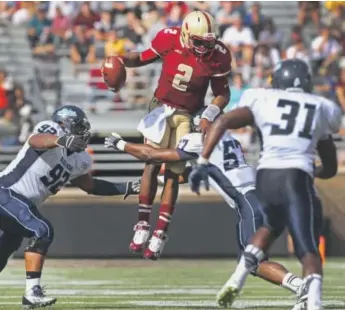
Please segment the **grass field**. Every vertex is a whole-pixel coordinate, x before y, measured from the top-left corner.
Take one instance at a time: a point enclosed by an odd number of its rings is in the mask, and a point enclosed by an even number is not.
[[[140,260],[109,260],[105,261],[79,260],[47,260],[42,284],[47,285],[47,293],[58,298],[58,302],[52,309],[167,309],[213,309],[218,308],[215,302],[215,294],[227,279],[235,265],[235,261],[221,260],[162,260],[155,262]],[[232,308],[245,309],[269,309],[273,310],[290,309],[294,303],[294,296],[282,288],[276,287],[256,278],[250,277],[242,294]],[[23,262],[19,260],[12,260],[7,269],[0,275],[0,309],[21,309],[20,305],[24,282]],[[326,263],[325,270],[325,281],[324,300],[326,309],[345,309],[345,262],[332,260]],[[299,273],[299,265],[295,260],[283,261],[286,266],[295,272]]]

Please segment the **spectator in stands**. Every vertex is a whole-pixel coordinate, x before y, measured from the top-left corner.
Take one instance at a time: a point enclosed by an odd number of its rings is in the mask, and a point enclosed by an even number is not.
[[[225,108],[225,112],[227,112],[231,110],[236,107],[236,106],[239,102],[242,95],[245,90],[249,88],[248,85],[245,84],[241,73],[235,73],[232,80],[233,84],[230,88],[231,92],[231,98],[229,103]]]
[[[166,20],[165,16],[160,14],[158,10],[152,10],[146,14],[146,18],[143,20],[143,24],[146,29],[148,29],[147,32],[143,38],[145,42],[144,43],[145,46],[149,46],[150,42],[152,41],[159,31],[166,27],[165,18]]]
[[[107,39],[107,33],[114,29],[114,25],[111,13],[108,11],[104,11],[102,12],[101,13],[101,17],[99,21],[95,22],[94,26],[95,30],[95,36],[96,40],[100,40],[103,41]]]
[[[325,24],[329,27],[331,31],[331,35],[339,42],[342,48],[342,56],[345,56],[345,4],[342,2],[337,2],[341,4],[336,5],[330,10],[329,11],[325,18]]]
[[[337,100],[340,105],[341,106],[343,111],[345,111],[345,68],[344,63],[341,67],[340,73],[339,75],[339,79],[335,87],[336,94]]]
[[[167,17],[167,21],[166,22],[168,27],[182,26],[182,21],[184,17],[188,12],[189,9],[187,5],[182,1],[177,1],[179,2],[169,2],[166,8]]]
[[[125,27],[127,23],[127,15],[128,9],[125,1],[114,1],[112,5],[112,13],[114,17],[114,21],[116,25],[117,28]]]
[[[253,66],[257,68],[261,68],[263,73],[263,75],[266,79],[271,73],[273,68],[277,65],[280,60],[280,55],[278,50],[277,49],[266,44],[259,44],[255,53],[253,61]]]
[[[224,1],[220,2],[220,6],[221,6],[219,10],[216,14],[216,19],[219,25],[219,27],[220,35],[223,36],[225,30],[233,24],[235,18],[236,19],[237,18],[237,14],[239,14],[243,17],[244,16],[241,8],[237,3],[236,5],[236,1]]]
[[[60,10],[62,15],[67,17],[71,21],[75,16],[78,11],[78,1],[49,1],[49,6],[47,15],[50,20],[53,20],[56,16],[57,11],[56,10],[58,7]]]
[[[341,47],[335,39],[331,37],[330,33],[330,29],[326,26],[322,24],[319,35],[312,41],[311,46],[311,52],[312,52],[311,56],[312,62],[313,72],[317,74],[325,75],[330,69],[334,69],[335,62],[338,58],[341,52]]]
[[[0,116],[3,116],[8,106],[8,96],[7,94],[8,90],[6,86],[6,72],[3,70],[1,70],[0,73]]]
[[[1,1],[0,4],[0,20],[8,20],[8,21],[12,19],[12,17],[16,10],[15,2],[13,1]]]
[[[146,33],[146,29],[143,26],[141,22],[135,15],[131,10],[127,14],[127,25],[118,29],[117,32],[119,36],[119,37],[126,38],[130,41],[134,43],[136,45],[142,42],[142,36]]]
[[[208,1],[191,1],[193,2],[189,2],[188,4],[191,10],[195,10],[206,11],[212,13],[212,3],[211,3]]]
[[[263,67],[261,66],[254,68],[254,74],[251,79],[250,82],[251,87],[256,88],[265,88],[270,86],[270,83],[265,71]]]
[[[51,32],[51,33],[54,37],[54,39],[55,45],[59,45],[62,43],[66,42],[70,37],[71,33],[70,29],[71,25],[71,23],[68,17],[63,15],[61,8],[57,5],[55,15],[52,21]]]
[[[259,36],[259,40],[260,44],[263,44],[271,46],[279,49],[280,45],[280,43],[282,40],[282,36],[281,32],[277,30],[274,21],[270,18],[271,19],[266,19],[264,22],[263,29],[260,33]]]
[[[106,41],[105,48],[105,56],[118,55],[123,55],[128,47],[128,49],[136,47],[135,46],[135,45],[129,41],[118,37],[116,30],[113,30],[108,33],[107,43]]]
[[[138,19],[143,21],[146,13],[151,12],[149,11],[155,10],[157,9],[156,5],[154,1],[137,1],[132,9],[133,12]]]
[[[38,56],[45,56],[54,54],[55,52],[54,37],[51,31],[51,27],[45,27],[42,32],[40,36],[38,41],[32,51],[33,55]]]
[[[287,59],[296,58],[300,59],[304,61],[309,65],[310,65],[310,61],[309,52],[306,46],[303,41],[301,34],[295,32],[291,38],[293,44],[287,48],[286,53],[286,57]]]
[[[26,1],[18,1],[16,5],[17,9],[12,16],[11,20],[12,24],[17,26],[26,24],[30,21],[33,14],[35,10],[33,1],[24,2]]]
[[[88,36],[92,34],[92,30],[94,26],[95,22],[99,21],[99,15],[94,12],[90,9],[90,3],[88,2],[84,2],[81,6],[80,11],[78,14],[75,18],[74,23],[75,26],[83,26],[88,30],[87,33]]]
[[[43,4],[39,4],[36,13],[30,21],[28,27],[28,37],[31,47],[34,48],[38,43],[40,39],[40,37],[44,29],[51,26],[51,21],[47,18],[46,9],[44,5]]]
[[[233,26],[226,29],[223,35],[223,41],[230,49],[237,62],[237,64],[241,66],[243,61],[243,64],[251,64],[252,60],[255,42],[254,36],[252,30],[248,27],[244,27],[241,15],[238,13],[233,13]]]
[[[260,32],[263,30],[265,17],[261,14],[261,7],[259,2],[254,2],[251,7],[251,12],[247,14],[244,20],[244,24],[249,27],[250,27],[253,33],[256,40],[258,40]]]
[[[11,93],[9,97],[9,104],[4,116],[7,121],[10,122],[18,128],[17,132],[15,136],[10,136],[5,139],[2,139],[1,144],[9,146],[18,144],[18,139],[20,143],[24,143],[29,133],[32,126],[31,117],[30,117],[34,111],[32,105],[30,101],[26,99],[23,88],[19,85],[16,85]]]
[[[96,62],[95,49],[94,43],[92,39],[87,37],[86,32],[86,28],[85,28],[81,26],[77,26],[76,28],[75,26],[75,36],[73,40],[73,42],[70,49],[70,55],[71,59],[74,64],[92,63]]]
[[[311,18],[314,25],[318,27],[319,27],[320,23],[320,5],[319,1],[298,1],[299,9],[298,16],[298,20],[300,25],[305,25],[306,21],[310,18]]]
[[[345,9],[343,5],[337,5],[331,10],[327,13],[325,17],[324,22],[328,27],[332,29],[332,35],[340,41],[342,37],[345,32]]]

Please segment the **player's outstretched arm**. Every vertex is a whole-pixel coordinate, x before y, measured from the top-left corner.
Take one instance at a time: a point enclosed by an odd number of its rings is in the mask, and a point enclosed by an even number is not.
[[[125,66],[129,68],[145,66],[159,59],[159,56],[152,51],[151,49],[148,49],[143,52],[129,52],[118,58],[121,58]]]
[[[47,149],[54,148],[58,146],[56,143],[59,137],[55,135],[46,133],[41,133],[37,134],[33,134],[28,140],[28,144],[31,145],[29,146],[35,149]]]
[[[317,166],[315,170],[315,177],[317,177],[321,179],[328,179],[333,177],[336,175],[338,167],[337,158],[336,146],[335,145],[332,136],[330,135],[327,139],[318,141],[317,149],[319,156],[321,160],[321,165]]]
[[[78,187],[89,194],[101,196],[109,196],[124,195],[124,199],[130,195],[138,195],[140,188],[140,180],[132,181],[124,183],[115,183],[100,179],[92,177],[91,173],[88,173],[71,180],[71,184]]]
[[[178,151],[174,149],[157,149],[145,144],[139,144],[127,142],[117,133],[112,133],[110,136],[106,137],[104,144],[106,148],[114,148],[115,150],[119,150],[127,153],[143,161],[148,162],[173,162],[182,160]]]
[[[206,161],[208,160],[212,152],[216,145],[227,129],[237,129],[249,125],[253,125],[254,119],[252,113],[250,109],[246,107],[242,107],[236,109],[221,116],[214,122],[207,134],[204,142],[204,146],[203,151],[199,159]]]
[[[83,138],[83,136],[68,134],[59,137],[53,134],[45,133],[37,133],[39,134],[34,134],[28,139],[28,143],[32,148],[37,149],[49,149],[57,147],[62,147],[67,149],[71,151],[80,151],[85,149],[87,142]]]

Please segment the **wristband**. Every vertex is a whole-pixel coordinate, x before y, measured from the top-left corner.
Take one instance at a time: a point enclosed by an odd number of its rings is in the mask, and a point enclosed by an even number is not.
[[[208,165],[209,161],[209,160],[201,156],[200,155],[197,161],[197,164],[202,165]]]
[[[125,146],[127,143],[126,141],[122,140],[121,140],[117,142],[116,147],[118,150],[123,151],[124,151],[125,147]]]
[[[219,107],[213,104],[209,104],[202,114],[201,117],[202,118],[204,118],[211,122],[213,122],[217,116],[221,113],[221,111]]]

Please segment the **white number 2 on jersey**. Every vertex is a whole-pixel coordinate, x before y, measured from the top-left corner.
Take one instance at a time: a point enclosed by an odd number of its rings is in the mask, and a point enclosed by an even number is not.
[[[178,71],[183,72],[182,74],[180,73],[175,74],[172,84],[173,87],[178,90],[184,92],[187,90],[187,85],[186,85],[191,79],[193,72],[193,68],[190,66],[183,64],[179,64],[178,69]]]
[[[164,30],[164,33],[173,34],[177,34],[177,30],[176,29],[172,29],[168,28]]]

